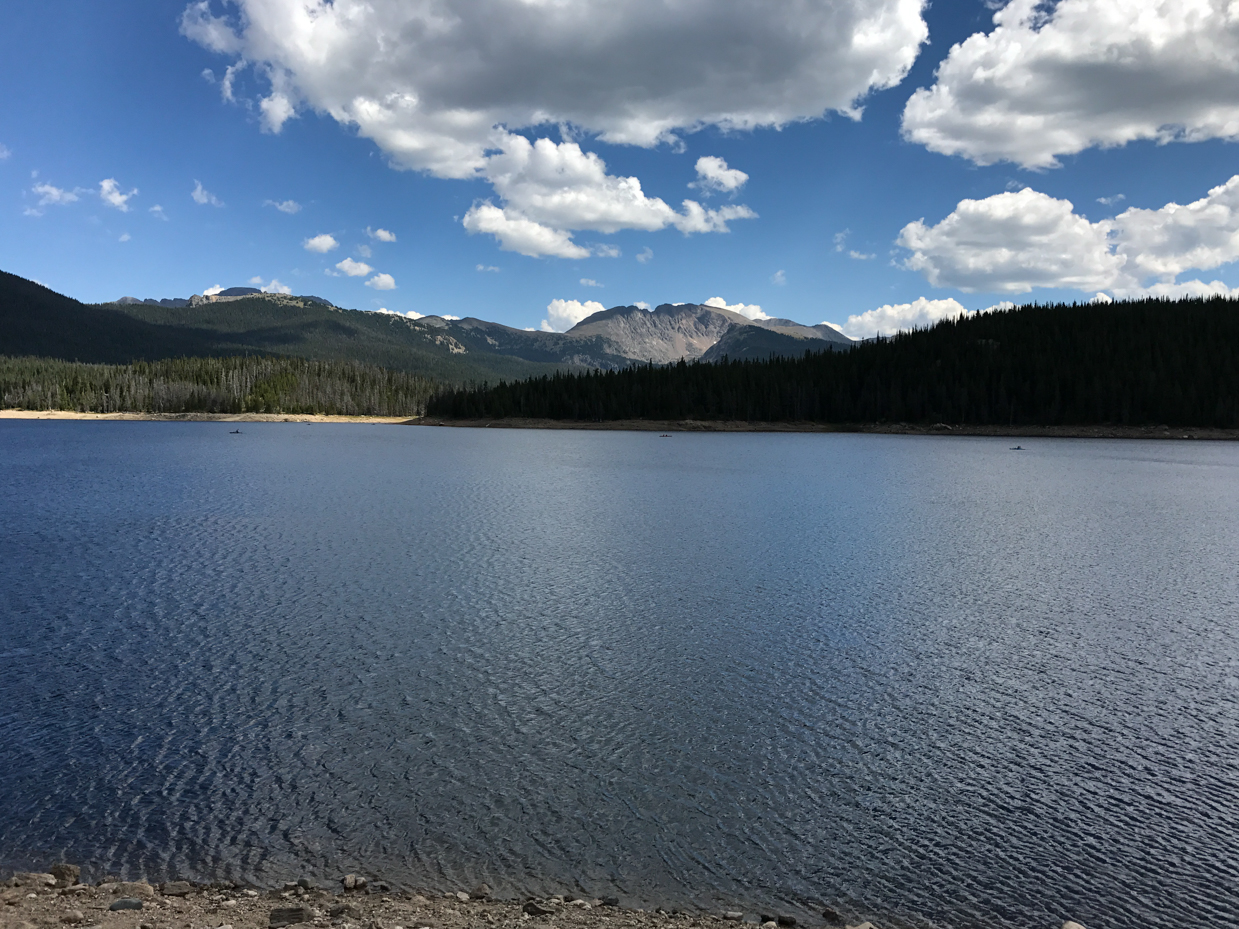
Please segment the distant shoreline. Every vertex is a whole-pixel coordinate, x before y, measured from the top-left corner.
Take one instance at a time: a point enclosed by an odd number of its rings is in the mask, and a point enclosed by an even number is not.
[[[413,422],[409,417],[349,416],[340,415],[243,413],[237,414],[199,413],[168,414],[133,412],[99,413],[71,411],[2,409],[0,413],[0,419],[39,420],[194,422],[249,423],[348,423],[371,424],[403,424]]]
[[[800,422],[615,420],[594,422],[517,418],[460,420],[424,417],[407,421],[408,425],[486,428],[633,431],[668,433],[701,432],[834,433],[944,436],[983,436],[1021,438],[1083,438],[1239,440],[1239,430],[1204,427],[1127,426],[1113,425],[1050,426],[932,425],[897,423],[835,424]]]
[[[1239,429],[1200,427],[1128,426],[1114,425],[1028,426],[963,425],[890,423],[830,424],[809,422],[618,420],[597,422],[520,418],[455,420],[439,418],[247,413],[235,414],[199,413],[169,414],[132,412],[94,413],[73,411],[0,409],[0,420],[121,421],[253,423],[335,423],[436,426],[482,428],[658,432],[663,433],[715,432],[734,433],[829,433],[1026,438],[1081,438],[1239,441]]]

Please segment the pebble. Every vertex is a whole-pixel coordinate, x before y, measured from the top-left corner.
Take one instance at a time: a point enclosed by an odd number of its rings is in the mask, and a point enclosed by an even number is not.
[[[531,916],[542,916],[551,915],[554,911],[541,905],[534,901],[527,901],[522,908],[522,912]]]
[[[124,882],[117,884],[113,892],[121,896],[147,899],[155,897],[155,889],[149,884],[145,882]]]
[[[68,911],[61,916],[61,921],[67,923],[74,924],[83,922],[85,919],[85,914],[80,910],[74,909]]]
[[[827,921],[828,924],[834,926],[843,924],[843,919],[837,911],[830,907],[825,907],[822,913],[823,918]]]
[[[161,892],[166,896],[186,896],[192,893],[194,889],[192,885],[185,881],[171,881],[162,885]]]
[[[491,888],[484,882],[478,885],[470,892],[470,896],[475,898],[484,899],[491,897],[492,892]]]
[[[302,877],[297,880],[297,885],[306,890],[311,891],[316,889],[316,886],[312,880],[306,877]]]
[[[601,906],[616,907],[620,906],[620,899],[616,896],[605,896],[601,898]]]
[[[1062,929],[1085,929],[1082,925],[1077,923],[1073,921],[1067,921],[1063,924]]]
[[[743,920],[744,914],[742,911],[727,911],[722,915],[725,920],[738,922]]]
[[[255,890],[251,889],[246,889],[241,892],[248,897],[255,898],[259,896],[259,892]]]
[[[462,892],[456,892],[454,896],[460,902],[469,902],[470,898],[469,894]]]
[[[341,883],[346,891],[359,891],[365,889],[367,883],[366,878],[353,874],[348,874],[341,879]]]
[[[130,897],[123,897],[116,900],[108,907],[109,911],[132,910],[141,910],[144,904],[141,899]]]
[[[55,886],[57,882],[56,877],[49,873],[25,872],[21,872],[14,875],[14,879],[19,885],[28,886]]]

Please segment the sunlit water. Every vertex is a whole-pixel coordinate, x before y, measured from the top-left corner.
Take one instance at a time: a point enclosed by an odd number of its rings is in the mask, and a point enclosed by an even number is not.
[[[1071,917],[1092,929],[1239,926],[1239,445],[1133,441],[1013,440],[822,435],[674,435],[302,425],[191,424],[0,422],[0,866],[27,868],[66,858],[92,874],[275,881],[361,871],[409,888],[466,889],[483,879],[503,895],[568,891],[620,895],[626,904],[781,910],[809,920],[822,904],[887,925],[1052,929]]]

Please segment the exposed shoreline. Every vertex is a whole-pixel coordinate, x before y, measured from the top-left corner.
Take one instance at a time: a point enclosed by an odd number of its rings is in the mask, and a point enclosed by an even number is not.
[[[1030,438],[1084,438],[1239,441],[1239,430],[1210,427],[1132,426],[1115,425],[1016,426],[889,423],[836,424],[805,422],[723,421],[697,420],[635,420],[583,421],[524,418],[482,419],[451,419],[420,417],[347,416],[318,414],[214,413],[192,413],[172,414],[132,412],[102,413],[55,410],[31,410],[1,409],[0,420],[113,421],[256,423],[329,423],[523,429],[658,432],[662,434],[715,432],[734,433],[838,433],[895,435]]]
[[[327,889],[306,877],[268,890],[227,881],[206,884],[177,880],[157,884],[107,877],[95,884],[80,883],[80,868],[58,863],[49,873],[20,872],[0,884],[0,925],[8,929],[196,929],[209,925],[226,929],[281,929],[287,925],[336,929],[467,929],[478,926],[521,929],[722,929],[739,924],[764,925],[765,929],[791,929],[799,920],[780,909],[748,910],[740,908],[715,912],[625,908],[618,897],[593,898],[570,894],[536,898],[495,899],[485,883],[469,891],[407,892],[351,873]],[[831,908],[818,904],[808,925],[878,929],[862,917],[846,918]]]

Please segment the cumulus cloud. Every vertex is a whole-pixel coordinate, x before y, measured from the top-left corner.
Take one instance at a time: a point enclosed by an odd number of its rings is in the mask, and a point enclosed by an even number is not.
[[[653,250],[646,246],[642,251],[635,256],[637,261],[640,263],[647,263],[654,258]]]
[[[304,240],[303,247],[308,251],[324,254],[338,247],[339,243],[332,235],[324,233]]]
[[[99,182],[99,196],[104,203],[123,212],[128,212],[130,208],[127,201],[139,193],[136,188],[126,193],[122,193],[117,181],[113,177]]]
[[[301,210],[302,206],[297,201],[290,199],[283,201],[274,201],[269,199],[264,201],[264,205],[273,207],[282,212],[288,214],[295,214]]]
[[[191,194],[192,199],[200,205],[210,205],[221,208],[224,204],[215,195],[204,189],[200,181],[195,180],[195,187]]]
[[[952,298],[933,300],[921,297],[911,303],[885,305],[858,315],[851,315],[839,330],[853,339],[869,338],[879,334],[889,335],[899,331],[928,327],[944,319],[954,318],[969,313],[962,305]]]
[[[446,177],[467,177],[481,166],[494,125],[516,128],[563,124],[615,143],[650,145],[710,125],[731,129],[777,126],[837,111],[858,118],[863,97],[902,81],[928,35],[920,0],[814,0],[790,6],[777,0],[742,2],[636,0],[616,5],[573,0],[551,3],[504,0],[482,5],[464,0],[419,4],[390,0],[234,0],[237,16],[217,16],[208,0],[198,0],[182,12],[181,33],[209,50],[261,66],[275,96],[329,115],[373,140],[398,163]],[[684,48],[709,48],[708,57],[685,55]]]
[[[183,10],[181,32],[199,45],[234,59],[220,89],[231,100],[233,70],[250,64],[271,90],[259,103],[264,130],[276,132],[302,108],[324,113],[375,142],[394,164],[446,178],[491,179],[503,204],[479,204],[466,216],[466,229],[494,234],[502,247],[528,254],[579,258],[588,250],[570,241],[572,231],[654,230],[674,226],[684,232],[723,232],[730,220],[754,216],[745,207],[709,212],[697,205],[677,210],[645,196],[632,178],[555,178],[540,169],[572,172],[588,163],[571,138],[597,136],[608,142],[651,146],[712,125],[729,131],[783,125],[836,111],[858,119],[865,96],[902,80],[928,36],[920,0],[810,0],[792,6],[775,0],[744,2],[637,0],[615,5],[582,0],[548,2],[447,0],[417,4],[394,0],[234,0],[226,6],[198,0]],[[534,165],[510,130],[560,126],[562,152],[547,138],[542,165]],[[703,189],[737,190],[745,175],[709,158],[698,172]],[[710,49],[708,55],[685,55],[689,47]]]
[[[583,230],[612,233],[628,228],[654,232],[672,225],[683,233],[728,232],[728,221],[756,216],[747,206],[729,205],[710,210],[691,200],[685,200],[679,213],[660,198],[645,196],[638,178],[608,175],[604,161],[596,153],[584,152],[576,142],[556,143],[546,138],[531,142],[522,136],[503,134],[496,143],[501,149],[485,159],[484,173],[504,202],[500,208],[488,200],[476,203],[464,217],[463,226],[472,233],[485,232],[496,236],[502,248],[534,257],[545,255],[572,258],[586,258],[592,251],[572,240],[573,232]]]
[[[374,270],[371,266],[363,262],[357,262],[350,258],[346,258],[335,265],[338,270],[351,277],[363,277],[371,273]]]
[[[715,191],[729,193],[737,192],[750,178],[745,172],[729,167],[723,158],[714,156],[706,156],[698,159],[696,163],[697,180],[689,184],[690,187],[701,189],[705,192]]]
[[[365,286],[378,290],[386,291],[395,289],[396,285],[392,275],[384,273],[378,273],[365,282]]]
[[[713,297],[706,300],[703,305],[731,311],[753,320],[761,320],[772,318],[763,311],[760,305],[747,305],[740,303],[733,305],[728,305],[722,297]]]
[[[635,301],[632,305],[640,308],[647,311],[651,309],[650,305],[644,301]]]
[[[547,317],[541,321],[541,330],[548,332],[565,332],[589,316],[604,310],[602,304],[595,301],[585,301],[554,299],[547,306]]]
[[[218,294],[226,288],[218,284],[203,290],[203,296],[213,296]],[[261,282],[261,277],[258,281]],[[255,283],[252,280],[251,283]]]
[[[596,257],[607,258],[618,258],[622,256],[622,252],[619,247],[609,244],[599,244],[592,247],[592,251]]]
[[[939,153],[962,156],[980,164],[1008,161],[1036,169],[1057,166],[1059,157],[1095,146],[1118,146],[1141,138],[1164,142],[1239,138],[1239,18],[1229,0],[1061,0],[1051,7],[1040,0],[1013,0],[995,13],[993,32],[977,33],[953,47],[938,69],[934,86],[914,92],[903,112],[904,136]]]
[[[919,220],[904,226],[897,243],[913,252],[903,266],[923,273],[931,285],[970,291],[1025,293],[1036,287],[1064,287],[1094,291],[1111,285],[1120,274],[1125,260],[1110,249],[1108,224],[1091,222],[1073,212],[1073,204],[1027,188],[1017,192],[1005,192],[980,200],[962,199],[953,212],[932,228]]]
[[[397,238],[395,234],[383,228],[372,229],[367,226],[366,232],[372,239],[383,242],[392,243],[396,242]]]
[[[157,218],[168,222],[168,218],[162,206],[157,204],[149,208],[148,212]]]
[[[854,260],[870,260],[876,257],[876,254],[872,253],[863,253],[856,250],[848,250],[848,256]]]
[[[590,287],[602,287],[603,285],[593,279],[589,278],[581,278],[579,283],[583,286]]]
[[[1024,293],[1038,286],[1112,292],[1121,296],[1190,294],[1201,295],[1222,292],[1199,280],[1177,283],[1175,278],[1189,270],[1208,270],[1239,260],[1239,178],[1239,174],[1187,205],[1170,203],[1158,209],[1130,208],[1113,218],[1092,222],[1075,212],[1072,203],[1029,189],[960,202],[952,213],[932,228],[920,220],[903,227],[898,243],[912,252],[903,266],[922,272],[931,284],[973,291]]]
[[[384,307],[382,307],[374,311],[378,313],[403,317],[415,320],[425,318],[425,314],[421,314],[415,311],[410,310],[403,313],[397,311],[393,311]],[[456,318],[454,317],[443,317],[446,318]]]
[[[264,279],[260,276],[255,276],[250,279],[248,283],[259,288],[263,293],[282,294],[291,294],[291,288],[283,284],[273,277],[269,283],[263,284]],[[203,292],[208,295],[217,293],[224,288],[217,287]]]

